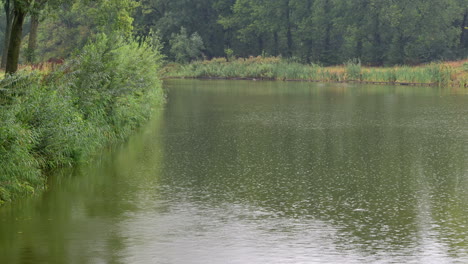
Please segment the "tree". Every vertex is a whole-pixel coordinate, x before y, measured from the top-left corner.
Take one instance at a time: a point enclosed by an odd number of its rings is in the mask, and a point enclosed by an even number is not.
[[[23,25],[27,14],[31,13],[31,26],[30,39],[27,58],[30,62],[34,57],[36,48],[37,38],[38,16],[42,9],[48,4],[50,13],[52,9],[54,14],[62,12],[64,8],[80,16],[74,18],[78,23],[73,25],[84,24],[90,25],[90,31],[111,32],[118,32],[129,37],[132,35],[132,26],[133,18],[130,14],[137,5],[134,0],[115,0],[109,1],[105,0],[93,1],[81,0],[77,1],[67,0],[10,0],[13,5],[13,17],[10,38],[7,53],[6,73],[12,74],[17,71],[21,42]],[[71,25],[67,22],[67,29]]]
[[[265,43],[264,39],[270,30],[263,25],[262,17],[263,13],[263,1],[243,0],[237,0],[232,7],[232,13],[225,16],[221,16],[217,23],[221,24],[226,30],[232,30],[236,39],[246,46],[234,48],[239,55],[244,56],[258,55],[265,51]]]
[[[7,45],[5,43],[4,52],[7,51],[5,70],[6,74],[12,74],[16,72],[18,68],[18,64],[22,39],[23,25],[27,14],[32,11],[37,13],[37,9],[42,7],[48,0],[5,0],[5,10],[7,13],[7,29],[8,27],[8,21],[10,18],[8,14],[8,9],[12,8],[11,30],[10,28],[9,33],[5,35],[5,42],[9,41]],[[35,40],[33,35],[33,41],[31,45],[35,46]],[[32,22],[33,24],[37,22],[38,24],[38,20]],[[34,15],[34,19],[36,19],[36,15]]]
[[[32,0],[13,0],[13,18],[10,35],[10,39],[7,51],[7,57],[6,68],[5,72],[8,74],[12,74],[16,72],[18,68],[18,63],[20,51],[22,36],[22,31],[25,18],[29,10]]]
[[[66,57],[81,47],[98,32],[109,34],[113,32],[144,40],[157,31],[163,46],[162,52],[174,60],[185,61],[199,58],[201,49],[206,57],[224,56],[224,49],[233,50],[237,56],[256,56],[261,54],[298,58],[303,62],[313,62],[328,65],[341,63],[357,58],[367,65],[408,64],[424,63],[432,60],[464,58],[468,51],[468,0],[352,0],[196,0],[46,0],[3,0],[7,25],[7,29],[14,29],[8,25],[16,24],[11,40],[5,39],[5,48],[10,43],[15,43],[11,48],[11,66],[15,63],[20,34],[18,25],[23,23],[25,14],[31,14],[31,28],[26,59],[33,62],[36,54],[46,57]],[[48,14],[37,32],[38,16],[42,10]],[[185,28],[185,35],[180,31]]]
[[[41,26],[38,31],[37,48],[36,55],[43,60],[51,58],[67,57],[83,47],[89,41],[94,39],[97,34],[104,33],[109,36],[116,34],[131,38],[133,33],[133,13],[137,4],[134,0],[91,1],[87,0],[77,0],[64,2],[58,5],[53,6],[49,3],[44,11],[47,15],[45,19],[41,22]]]
[[[13,20],[13,4],[12,0],[4,0],[4,8],[6,21],[5,25],[4,42],[2,56],[0,68],[4,69],[6,65],[8,50],[8,48],[10,40],[11,27]]]
[[[180,28],[183,27],[189,32],[197,32],[203,40],[205,48],[204,50],[206,57],[221,56],[224,54],[224,47],[228,32],[224,31],[222,26],[216,23],[218,16],[228,11],[234,0],[199,0],[195,1],[191,0],[141,0],[136,11],[134,27],[135,27],[135,33],[139,38],[143,37],[147,37],[151,29],[155,32],[160,32],[161,39],[165,46],[163,51],[166,55],[170,55],[170,40],[173,33],[179,33]]]
[[[203,40],[197,32],[193,33],[189,38],[187,31],[184,27],[182,27],[179,34],[173,34],[170,41],[171,47],[171,53],[176,62],[189,62],[192,60],[200,58],[202,55],[202,50],[204,49]]]
[[[312,17],[312,28],[316,42],[316,43],[313,49],[313,55],[314,59],[328,65],[340,63],[338,51],[339,47],[338,39],[336,30],[338,28],[334,20],[338,17],[335,13],[335,2],[332,0],[316,0],[313,5],[312,10],[313,10]]]
[[[41,12],[44,8],[46,3],[46,0],[37,0],[32,4],[34,5],[31,11],[30,28],[28,45],[26,58],[27,62],[32,63],[35,61],[36,57],[37,38],[39,23],[40,16]]]

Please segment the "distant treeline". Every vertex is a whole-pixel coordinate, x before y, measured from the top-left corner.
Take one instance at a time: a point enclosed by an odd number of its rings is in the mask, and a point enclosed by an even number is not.
[[[135,30],[138,35],[147,35],[150,29],[159,32],[165,45],[165,52],[174,59],[178,52],[170,45],[183,26],[188,36],[195,33],[200,36],[204,45],[202,51],[207,58],[224,56],[226,52],[242,57],[265,55],[292,58],[297,61],[320,63],[324,65],[339,64],[351,59],[360,59],[364,65],[414,64],[437,60],[466,58],[468,49],[468,0],[462,0],[232,0],[141,0],[135,16]]]
[[[162,51],[169,60],[184,62],[202,58],[222,57],[279,56],[297,62],[327,65],[340,64],[351,59],[358,59],[365,65],[417,64],[431,61],[460,59],[468,57],[468,0],[93,0],[68,0],[64,1],[46,1],[51,6],[37,9],[29,14],[41,16],[32,20],[39,24],[36,44],[24,49],[22,62],[46,60],[52,57],[66,57],[80,49],[97,32],[109,33],[117,31],[140,40],[150,37],[163,46]],[[23,34],[28,38],[28,21]],[[2,19],[4,28],[5,13]],[[36,30],[31,26],[31,33]]]

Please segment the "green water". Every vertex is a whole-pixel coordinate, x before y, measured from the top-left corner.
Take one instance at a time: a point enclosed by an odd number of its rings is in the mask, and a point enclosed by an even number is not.
[[[176,80],[167,82],[168,102],[165,109],[156,114],[151,122],[125,144],[105,151],[91,163],[77,168],[60,170],[50,177],[49,190],[41,195],[0,208],[0,263],[341,263],[468,263],[468,90],[453,91],[446,89],[273,82]]]

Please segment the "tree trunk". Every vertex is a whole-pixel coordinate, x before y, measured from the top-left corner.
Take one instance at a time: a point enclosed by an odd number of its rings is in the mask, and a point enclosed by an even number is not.
[[[279,45],[278,34],[276,30],[273,34],[274,46],[274,54],[273,54],[274,56],[278,56],[279,52]]]
[[[39,14],[35,12],[31,14],[31,26],[29,35],[28,50],[27,58],[26,58],[29,63],[34,63],[36,58],[35,56],[36,52],[37,42],[37,34],[39,23]]]
[[[21,43],[22,35],[22,29],[25,17],[27,12],[20,7],[14,6],[14,17],[11,30],[10,41],[8,49],[6,68],[6,74],[12,74],[16,72],[18,68],[18,64],[20,52]]]
[[[263,55],[264,53],[264,44],[263,39],[261,35],[259,35],[258,38],[258,43],[259,51],[260,55]]]
[[[373,49],[372,59],[376,66],[382,66],[384,61],[383,62],[384,51],[382,48],[382,41],[380,31],[380,21],[379,14],[377,14],[375,18],[374,24],[373,43],[374,48]]]
[[[12,22],[14,15],[12,11],[11,1],[10,0],[6,0],[4,4],[4,9],[6,17],[6,23],[4,39],[4,43],[1,62],[0,64],[0,68],[4,69],[6,65],[8,50],[8,48],[10,40],[11,28]]]
[[[468,47],[468,29],[466,28],[468,25],[468,9],[466,9],[465,12],[461,26],[460,45],[461,48],[465,48]]]
[[[287,55],[288,57],[292,57],[292,48],[293,42],[291,28],[290,13],[290,9],[289,5],[290,5],[289,1],[287,1],[286,6],[286,18],[287,28],[286,32],[287,46]]]
[[[331,38],[332,24],[330,20],[331,16],[330,15],[330,9],[331,9],[329,0],[325,0],[324,7],[324,13],[326,20],[324,42],[324,49],[322,57],[322,61],[329,65],[333,63],[332,54],[331,42]]]
[[[355,56],[356,54],[355,58],[360,59],[362,58],[362,54],[363,46],[362,36],[360,35],[359,34],[358,39],[356,45]]]
[[[306,53],[306,61],[308,64],[312,62],[313,49],[313,45],[314,43],[312,38],[308,37],[305,41]],[[307,1],[307,6],[306,11],[307,9],[309,13],[312,14],[312,1],[310,0]]]

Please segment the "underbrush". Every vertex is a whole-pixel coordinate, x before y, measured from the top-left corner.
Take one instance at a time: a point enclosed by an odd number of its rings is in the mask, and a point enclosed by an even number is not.
[[[433,63],[414,67],[406,66],[382,67],[364,67],[359,60],[351,60],[343,65],[328,67],[324,67],[314,64],[306,65],[282,59],[278,57],[262,57],[258,57],[242,58],[227,60],[223,58],[217,58],[207,61],[196,61],[189,64],[171,64],[165,67],[162,72],[165,78],[239,78],[258,79],[281,80],[297,80],[331,82],[347,82],[351,81],[377,83],[434,85],[443,86],[449,85],[466,87],[468,84],[468,78],[465,67],[459,66],[455,67],[447,63]]]
[[[51,72],[23,71],[11,76],[7,76],[0,84],[0,204],[34,192],[39,189],[44,188],[45,178],[43,170],[76,163],[88,160],[95,151],[107,144],[127,138],[131,133],[149,118],[153,108],[163,103],[163,94],[160,81],[157,75],[161,59],[158,49],[146,44],[139,45],[135,42],[128,42],[116,37],[112,38],[102,35],[94,42],[86,46],[80,54],[69,60],[60,67]]]

